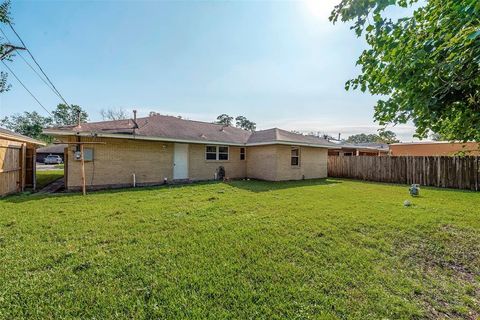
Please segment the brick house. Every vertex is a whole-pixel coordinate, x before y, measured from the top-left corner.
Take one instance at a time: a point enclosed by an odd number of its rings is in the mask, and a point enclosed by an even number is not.
[[[79,189],[81,185],[80,163],[78,155],[79,147],[74,142],[104,142],[105,144],[86,145],[85,154],[86,187],[93,188],[126,187],[134,185],[154,185],[174,181],[194,181],[218,179],[223,172],[228,179],[248,178],[275,181],[322,178],[327,177],[327,159],[328,149],[336,146],[324,139],[300,135],[276,128],[254,132],[246,131],[238,128],[197,121],[185,120],[170,116],[155,115],[146,118],[88,123],[72,126],[45,129],[44,132],[69,145],[65,150],[65,170],[66,188],[71,190]]]

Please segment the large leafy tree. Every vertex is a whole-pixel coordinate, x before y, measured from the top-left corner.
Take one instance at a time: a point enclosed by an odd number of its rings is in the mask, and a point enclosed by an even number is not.
[[[6,117],[0,120],[0,126],[1,126],[18,133],[37,139],[42,140],[46,142],[51,142],[52,138],[43,134],[42,135],[43,128],[47,127],[52,124],[52,119],[49,117],[45,117],[41,115],[35,111],[31,112],[25,112],[21,114],[15,114],[9,117]]]
[[[65,126],[78,124],[78,117],[80,117],[80,122],[83,123],[88,121],[88,116],[87,112],[77,105],[58,104],[56,108],[52,113],[53,117],[53,124],[60,126]]]
[[[387,130],[383,130],[378,134],[365,134],[363,133],[349,136],[347,140],[345,141],[352,143],[386,143],[390,144],[391,143],[395,143],[399,142],[394,132]]]
[[[336,6],[330,18],[334,22],[340,21],[352,23],[352,28],[358,36],[364,36],[369,46],[360,56],[357,63],[363,69],[358,77],[347,82],[346,88],[358,89],[382,96],[375,106],[375,118],[381,125],[405,123],[411,121],[415,124],[417,137],[426,138],[430,132],[435,132],[450,140],[480,140],[480,2],[476,0],[431,0],[416,4],[417,0],[341,0],[340,4]],[[407,8],[412,6],[413,14],[408,14],[398,19],[389,18],[385,9],[390,6]]]
[[[248,131],[254,132],[256,129],[256,123],[253,122],[247,119],[246,117],[242,116],[237,116],[235,119],[236,123],[236,127],[238,127]]]
[[[214,123],[220,124],[226,126],[232,126],[234,118],[226,114],[222,114],[218,116],[216,122]]]
[[[216,124],[220,124],[224,126],[233,126],[233,122],[235,119],[235,126],[239,128],[241,128],[245,130],[252,131],[252,132],[256,130],[256,123],[249,120],[244,116],[239,116],[235,117],[235,118],[227,114],[222,114],[217,117]]]
[[[80,113],[80,120],[82,123],[88,121],[88,115],[79,105],[73,105],[59,104],[53,112],[51,117],[46,117],[41,115],[35,111],[31,112],[25,112],[21,114],[15,114],[4,118],[0,120],[0,126],[1,126],[13,131],[30,137],[48,142],[52,141],[51,137],[42,134],[43,129],[52,125],[58,126],[75,125],[78,123],[78,116]]]
[[[395,133],[389,130],[381,130],[378,135],[378,142],[382,143],[386,143],[390,144],[392,143],[396,143],[400,142]]]

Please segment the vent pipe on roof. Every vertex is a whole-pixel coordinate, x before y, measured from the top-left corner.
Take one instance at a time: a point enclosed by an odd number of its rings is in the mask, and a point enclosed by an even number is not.
[[[81,110],[79,110],[77,114],[77,120],[78,122],[77,127],[80,128],[81,128]]]
[[[136,132],[135,131],[136,128],[138,128],[137,119],[137,110],[133,110],[133,122],[134,120],[133,132],[134,136]]]

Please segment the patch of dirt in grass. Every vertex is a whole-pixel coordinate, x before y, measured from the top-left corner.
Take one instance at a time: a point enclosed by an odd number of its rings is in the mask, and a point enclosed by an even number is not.
[[[432,230],[413,234],[409,233],[399,237],[396,242],[394,248],[395,254],[401,257],[401,261],[407,265],[410,270],[415,273],[425,289],[420,292],[416,293],[427,311],[428,319],[450,318],[478,319],[480,315],[480,235],[473,229],[461,228],[448,224],[443,224]]]

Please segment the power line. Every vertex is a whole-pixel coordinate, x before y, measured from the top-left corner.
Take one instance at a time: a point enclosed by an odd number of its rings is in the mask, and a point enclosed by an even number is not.
[[[50,79],[36,60],[33,55],[24,42],[14,28],[10,22],[9,21],[9,25],[12,30],[18,38],[22,44],[26,49],[32,59],[53,88],[64,103],[69,106],[68,102],[63,97]]]
[[[50,116],[54,116],[48,111],[48,109],[43,106],[43,105],[36,97],[25,85],[12,70],[3,60],[0,60],[3,64],[9,71],[17,80],[24,88],[35,100]]]
[[[17,53],[21,58],[39,78],[49,88],[54,94],[60,98],[61,98],[58,94],[50,85],[40,74],[25,58],[17,49]],[[6,39],[7,41],[11,43],[10,39],[8,37],[2,28],[0,28],[0,31]]]

